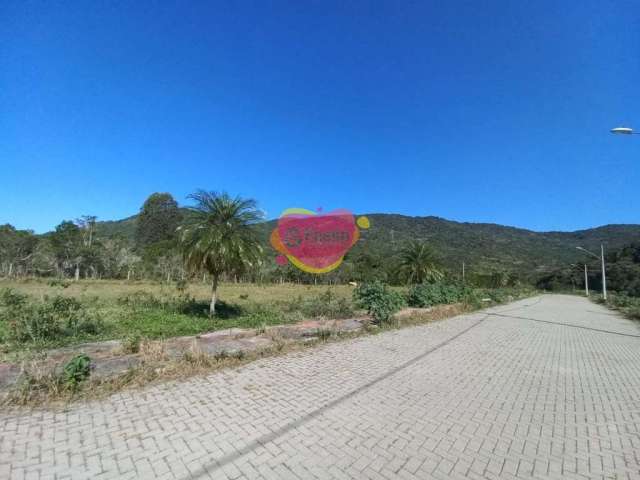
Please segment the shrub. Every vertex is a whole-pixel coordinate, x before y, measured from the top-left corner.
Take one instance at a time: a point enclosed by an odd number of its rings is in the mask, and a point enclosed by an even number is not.
[[[271,325],[276,325],[282,322],[281,314],[264,306],[260,306],[255,310],[250,312],[242,317],[241,324],[249,328],[257,328],[260,330],[266,330],[266,326]]]
[[[288,304],[287,311],[299,311],[307,318],[312,318],[323,317],[331,319],[342,318],[347,318],[353,316],[354,312],[353,306],[346,298],[336,296],[330,288],[321,294],[311,298],[302,299],[301,296]]]
[[[80,354],[72,359],[64,365],[62,375],[63,384],[69,389],[76,390],[81,383],[88,378],[90,374],[91,362],[90,358],[85,354]]]
[[[474,295],[473,289],[465,286],[437,282],[439,283],[425,283],[413,286],[410,291],[408,297],[408,302],[410,306],[419,307],[429,307],[434,305],[458,303],[463,301],[467,302],[472,300]]]
[[[595,301],[602,304],[606,304],[622,312],[626,316],[633,319],[640,319],[640,298],[632,297],[622,294],[609,293],[608,300],[605,302],[601,295],[595,297]]]
[[[390,289],[385,285],[377,281],[372,283],[365,283],[358,286],[354,291],[353,295],[355,303],[360,307],[366,309],[369,314],[378,322],[385,322],[389,320],[393,314],[400,310],[405,304],[405,300],[401,294]]]
[[[325,292],[315,297],[304,300],[301,305],[301,310],[306,316],[311,317],[342,318],[353,315],[353,308],[345,298],[335,296],[331,289],[327,289]]]
[[[160,307],[162,302],[151,293],[144,291],[137,291],[132,293],[124,295],[118,298],[118,303],[125,306],[129,307],[133,309],[140,309]]]
[[[11,340],[22,342],[29,341],[34,342],[50,340],[65,336],[76,336],[83,333],[96,334],[102,327],[101,319],[94,313],[89,311],[76,299],[59,296],[51,297],[46,297],[40,302],[30,302],[26,296],[12,292],[2,292],[1,300],[4,307],[0,312],[0,321],[4,321],[8,328],[8,335]]]
[[[4,307],[11,307],[18,306],[26,304],[28,299],[27,295],[22,294],[17,292],[10,288],[5,288],[0,291],[0,305]]]
[[[61,333],[61,327],[57,319],[52,315],[42,312],[43,308],[27,302],[22,303],[17,303],[7,307],[0,314],[0,318],[7,323],[9,338],[18,342],[46,340],[58,337]]]
[[[60,279],[53,279],[48,282],[48,286],[55,287],[67,288],[72,284],[69,281]]]
[[[167,296],[160,298],[155,296],[151,293],[144,291],[137,291],[130,294],[124,295],[118,299],[118,303],[127,307],[135,311],[155,309],[173,313],[178,313],[190,315],[203,315],[208,307],[208,305],[197,302],[194,298],[185,293],[175,296]]]

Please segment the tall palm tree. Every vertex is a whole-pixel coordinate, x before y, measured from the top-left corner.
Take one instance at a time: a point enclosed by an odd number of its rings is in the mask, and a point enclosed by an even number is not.
[[[195,201],[195,205],[191,207],[183,225],[178,228],[185,264],[190,271],[207,271],[212,276],[212,289],[209,316],[215,315],[215,306],[219,279],[222,274],[249,268],[260,263],[262,256],[262,251],[254,225],[263,219],[263,214],[258,208],[255,200],[230,197],[227,193],[219,193],[200,190],[187,197]]]
[[[408,283],[421,283],[427,281],[436,281],[440,280],[444,277],[444,273],[438,267],[435,253],[426,242],[416,241],[411,241],[401,250],[400,255],[399,273],[406,278]]]

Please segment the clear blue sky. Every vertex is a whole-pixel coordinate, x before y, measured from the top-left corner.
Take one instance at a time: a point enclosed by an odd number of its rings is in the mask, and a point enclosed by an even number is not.
[[[4,2],[0,2],[0,222],[44,232],[63,220],[91,213],[102,219],[118,219],[136,213],[146,197],[154,191],[170,191],[181,204],[196,187],[255,197],[271,219],[287,207],[346,208],[356,212],[395,212],[410,215],[436,215],[455,220],[492,222],[542,230],[572,230],[610,223],[639,223],[640,136],[618,137],[607,132],[619,124],[640,127],[640,7],[636,1],[517,1],[261,2]]]

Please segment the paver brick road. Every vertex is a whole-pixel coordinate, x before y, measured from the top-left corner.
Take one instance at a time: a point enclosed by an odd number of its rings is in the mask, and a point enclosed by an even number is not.
[[[548,295],[440,322],[327,345],[280,357],[259,360],[240,369],[115,395],[105,400],[72,406],[64,411],[13,411],[0,414],[0,478],[94,478],[334,479],[563,478],[640,478],[640,331],[634,323],[579,297]]]

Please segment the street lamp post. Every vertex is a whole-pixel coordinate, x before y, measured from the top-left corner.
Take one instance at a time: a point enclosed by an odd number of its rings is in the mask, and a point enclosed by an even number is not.
[[[588,269],[587,264],[584,264],[584,275],[585,293],[588,298],[589,296],[588,275]],[[576,268],[580,268],[580,266],[575,264],[571,264],[571,266]]]
[[[602,277],[602,286],[603,298],[606,302],[607,299],[606,280],[605,262],[604,257],[604,246],[605,245],[601,244],[601,255],[599,256],[589,251],[582,247],[576,247],[577,249],[582,251],[600,260],[601,261]],[[586,273],[586,264],[585,266],[585,275]]]
[[[589,297],[588,275],[587,265],[585,262],[584,267],[585,284],[585,288],[586,296]]]

